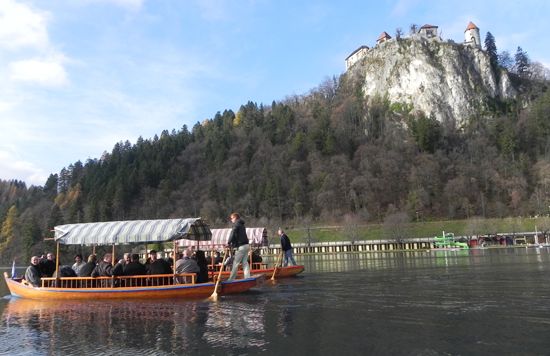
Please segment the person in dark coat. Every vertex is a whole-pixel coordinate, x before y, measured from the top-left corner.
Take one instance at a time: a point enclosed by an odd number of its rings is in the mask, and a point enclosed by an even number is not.
[[[157,258],[157,251],[153,250],[152,249],[149,253],[150,258],[150,262],[147,266],[146,264],[147,270],[147,275],[166,274],[171,274],[173,273],[168,262],[165,261],[167,260]]]
[[[229,247],[236,249],[233,262],[231,273],[228,279],[228,281],[234,280],[237,274],[238,268],[241,263],[243,268],[245,278],[250,278],[250,267],[248,261],[248,256],[250,249],[244,221],[240,217],[239,213],[232,213],[229,218],[233,224],[233,227],[228,242]]]
[[[146,275],[147,273],[146,267],[139,260],[139,255],[137,254],[132,254],[131,257],[130,263],[126,264],[123,271],[125,276],[142,275]]]
[[[46,259],[42,259],[40,262],[40,269],[43,277],[52,277],[54,273],[56,270],[56,263],[54,254],[48,251]]]
[[[284,258],[283,267],[286,267],[290,261],[292,265],[296,265],[296,263],[293,256],[293,252],[291,244],[289,237],[285,234],[282,228],[278,228],[278,233],[280,237],[281,247],[283,251],[284,255]]]
[[[90,277],[92,273],[96,266],[96,264],[97,258],[95,254],[91,254],[88,258],[87,263],[83,266],[81,268],[78,273],[79,278],[80,277]]]
[[[59,267],[59,277],[77,277],[77,275],[75,271],[68,265],[62,265],[60,266]],[[56,278],[57,276],[56,272],[55,271],[53,277]]]
[[[197,250],[196,253],[196,261],[199,267],[199,271],[197,274],[197,283],[203,283],[208,282],[208,264],[206,259],[205,252],[201,250]]]
[[[98,263],[95,268],[92,272],[91,276],[94,277],[109,277],[113,276],[112,254],[107,252],[104,256],[103,260]]]
[[[252,262],[255,263],[261,263],[263,260],[262,255],[261,257],[260,250],[258,249],[254,249],[252,255]]]

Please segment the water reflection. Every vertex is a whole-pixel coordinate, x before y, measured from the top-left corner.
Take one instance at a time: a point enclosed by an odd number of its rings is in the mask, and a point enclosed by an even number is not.
[[[64,353],[72,353],[75,346],[81,352],[92,352],[96,354],[130,353],[150,354],[198,351],[208,348],[238,348],[246,345],[262,347],[265,339],[264,316],[261,304],[252,304],[235,301],[223,301],[218,303],[206,301],[190,302],[183,302],[179,300],[126,302],[88,301],[90,302],[70,301],[46,302],[12,298],[5,306],[2,316],[1,334],[2,340],[12,340],[0,347],[0,351],[12,349],[17,343],[17,348],[23,353],[39,350],[45,351],[54,350]]]
[[[58,302],[43,302],[18,299],[0,300],[0,354],[78,354],[111,355],[141,354],[150,355],[183,354],[232,355],[267,353],[276,355],[291,354],[338,354],[342,353],[428,355],[547,354],[550,344],[544,336],[550,324],[550,255],[549,249],[516,248],[512,249],[412,252],[377,252],[303,256],[298,257],[306,266],[306,273],[295,278],[266,283],[259,289],[244,294],[222,297],[219,302],[170,300],[122,302],[118,301]]]
[[[464,265],[470,263],[469,259],[470,255],[468,250],[434,250],[430,251],[378,252],[350,253],[301,256],[301,263],[305,263],[307,272],[312,270],[306,267],[313,267],[315,272],[343,272],[353,270],[371,270],[419,268],[432,267],[436,265]]]

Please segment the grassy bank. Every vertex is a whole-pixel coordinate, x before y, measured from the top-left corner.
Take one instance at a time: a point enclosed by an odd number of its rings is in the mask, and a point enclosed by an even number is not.
[[[442,231],[451,232],[458,236],[495,234],[500,233],[514,233],[539,230],[539,232],[550,229],[550,217],[540,217],[538,218],[520,218],[486,219],[477,218],[464,220],[432,221],[425,221],[400,224],[351,224],[324,226],[294,227],[286,230],[294,242],[317,242],[385,239],[400,236],[408,238],[431,237],[441,235]]]

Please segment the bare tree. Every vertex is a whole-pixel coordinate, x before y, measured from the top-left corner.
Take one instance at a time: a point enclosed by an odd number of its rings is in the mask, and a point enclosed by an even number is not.
[[[396,40],[400,40],[403,34],[403,32],[402,28],[398,27],[397,29],[396,27],[395,36]]]
[[[343,228],[344,236],[353,244],[357,241],[359,237],[358,224],[358,219],[357,215],[353,214],[345,214],[344,217],[344,224]]]
[[[386,237],[390,239],[396,239],[399,243],[403,243],[405,238],[410,234],[408,225],[409,221],[408,215],[404,212],[398,212],[387,215],[384,220],[383,227]]]

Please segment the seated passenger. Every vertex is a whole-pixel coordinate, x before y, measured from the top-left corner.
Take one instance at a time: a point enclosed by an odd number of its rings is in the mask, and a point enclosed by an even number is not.
[[[176,273],[193,273],[197,274],[200,272],[200,268],[195,260],[190,257],[191,252],[188,248],[182,252],[182,257],[176,261]],[[180,283],[183,282],[183,279],[179,279]]]
[[[31,264],[26,270],[24,279],[33,286],[36,287],[40,287],[41,285],[41,272],[39,266],[40,260],[38,256],[33,256],[31,259]]]
[[[41,272],[44,277],[52,277],[56,269],[56,264],[55,257],[53,253],[49,252],[47,255],[46,259],[44,259],[40,260],[39,265]]]
[[[124,275],[124,268],[130,261],[130,253],[126,253],[122,256],[124,257],[118,261],[113,268],[112,273],[115,276],[120,276]]]
[[[96,266],[97,256],[94,254],[89,255],[89,256],[86,264],[80,268],[80,271],[76,274],[80,277],[90,277],[92,273]]]
[[[260,250],[258,249],[254,249],[252,253],[252,262],[255,263],[260,263],[262,262],[262,258],[260,254]]]
[[[59,277],[77,277],[77,275],[73,269],[68,265],[61,265],[63,266],[59,266]],[[56,278],[57,276],[57,272],[54,272],[53,277]]]
[[[74,264],[72,265],[72,269],[73,269],[76,275],[78,275],[80,271],[80,269],[87,263],[83,261],[83,258],[81,254],[76,254],[74,257]]]
[[[147,274],[146,266],[139,262],[139,255],[137,254],[132,254],[131,257],[130,263],[126,264],[123,269],[124,275],[128,276],[137,275],[143,275]]]
[[[109,277],[113,276],[112,254],[107,252],[104,256],[103,260],[98,263],[94,269],[91,274],[92,277]]]
[[[163,259],[158,259],[157,257],[157,253],[154,249],[149,252],[150,259],[150,263],[146,265],[148,275],[165,274],[170,274],[173,272],[172,271],[169,264]]]
[[[196,282],[199,283],[203,283],[208,282],[209,277],[208,276],[208,264],[205,256],[205,252],[201,250],[197,250],[195,256],[196,254],[196,262],[199,268],[199,272],[197,273],[197,277]]]
[[[219,251],[215,251],[213,263],[216,264],[214,265],[222,263],[222,259],[223,260]]]

